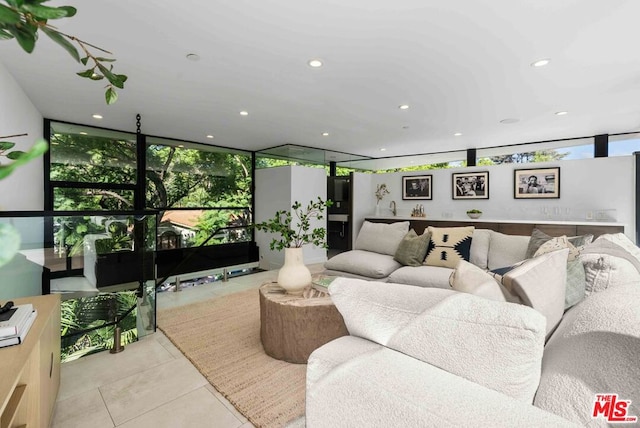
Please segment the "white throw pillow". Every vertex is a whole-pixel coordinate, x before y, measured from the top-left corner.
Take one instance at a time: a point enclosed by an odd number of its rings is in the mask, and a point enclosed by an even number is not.
[[[408,232],[410,223],[408,221],[402,222],[397,222],[388,224],[384,223],[375,223],[364,221],[363,225],[357,237],[354,249],[359,250],[364,250],[394,256],[400,243]]]
[[[547,334],[551,333],[563,317],[566,288],[566,272],[568,249],[564,249],[549,253],[527,260],[502,276],[501,282],[510,293],[518,296],[524,304],[541,312],[547,319]]]
[[[498,301],[507,302],[515,302],[519,303],[519,299],[515,296],[511,295],[493,276],[469,262],[461,261],[451,275],[449,280],[451,288],[457,291],[463,292]]]
[[[385,278],[403,265],[397,262],[389,255],[360,250],[353,250],[337,254],[326,262],[325,261],[324,267],[329,270],[341,272],[345,272],[370,278],[380,279]]]

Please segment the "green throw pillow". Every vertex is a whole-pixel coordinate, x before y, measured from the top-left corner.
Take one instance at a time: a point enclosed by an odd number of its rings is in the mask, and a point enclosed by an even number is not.
[[[430,240],[430,235],[426,230],[422,235],[418,236],[412,228],[405,236],[400,243],[394,256],[394,260],[406,266],[421,266],[425,258],[428,244]]]

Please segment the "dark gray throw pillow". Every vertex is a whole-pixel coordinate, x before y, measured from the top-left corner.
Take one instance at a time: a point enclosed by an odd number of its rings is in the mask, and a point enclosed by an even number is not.
[[[420,266],[422,265],[426,255],[427,249],[430,239],[430,234],[426,230],[422,235],[418,236],[412,228],[405,236],[400,243],[394,257],[396,261],[406,266]]]

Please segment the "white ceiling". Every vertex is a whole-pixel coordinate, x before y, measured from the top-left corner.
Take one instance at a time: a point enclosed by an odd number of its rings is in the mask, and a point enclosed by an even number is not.
[[[52,1],[52,5],[70,4],[79,8],[76,17],[55,22],[60,30],[112,51],[117,59],[114,71],[130,77],[116,105],[105,105],[102,84],[75,76],[83,68],[43,34],[32,56],[22,52],[14,41],[0,41],[0,59],[46,118],[135,132],[135,114],[141,113],[143,133],[249,150],[294,144],[375,157],[465,149],[598,134],[637,131],[640,127],[640,24],[640,0],[297,0],[131,1],[124,0]],[[552,58],[548,67],[534,68],[529,65],[540,58]],[[321,58],[325,65],[317,70],[306,65],[309,59]],[[185,59],[188,53],[197,53],[201,59],[196,62]],[[499,124],[505,118],[519,118],[516,124]],[[103,121],[91,119],[93,113],[103,114]],[[553,114],[563,109],[570,113],[562,117]],[[398,109],[401,104],[411,105],[407,111]],[[239,116],[240,110],[248,110],[249,116]]]

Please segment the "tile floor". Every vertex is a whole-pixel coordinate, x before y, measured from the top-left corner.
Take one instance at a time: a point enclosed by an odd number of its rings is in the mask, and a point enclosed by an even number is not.
[[[109,428],[113,427],[140,428],[188,427],[243,428],[254,427],[219,392],[215,390],[197,370],[160,330],[126,347],[124,352],[116,354],[104,352],[61,365],[61,383],[52,421],[51,428]],[[220,282],[188,288],[179,292],[165,292],[158,295],[158,309],[180,306],[213,297],[259,287],[263,282],[275,280],[278,271],[269,271],[230,279],[227,283]],[[323,265],[309,265],[312,273],[320,272]]]

